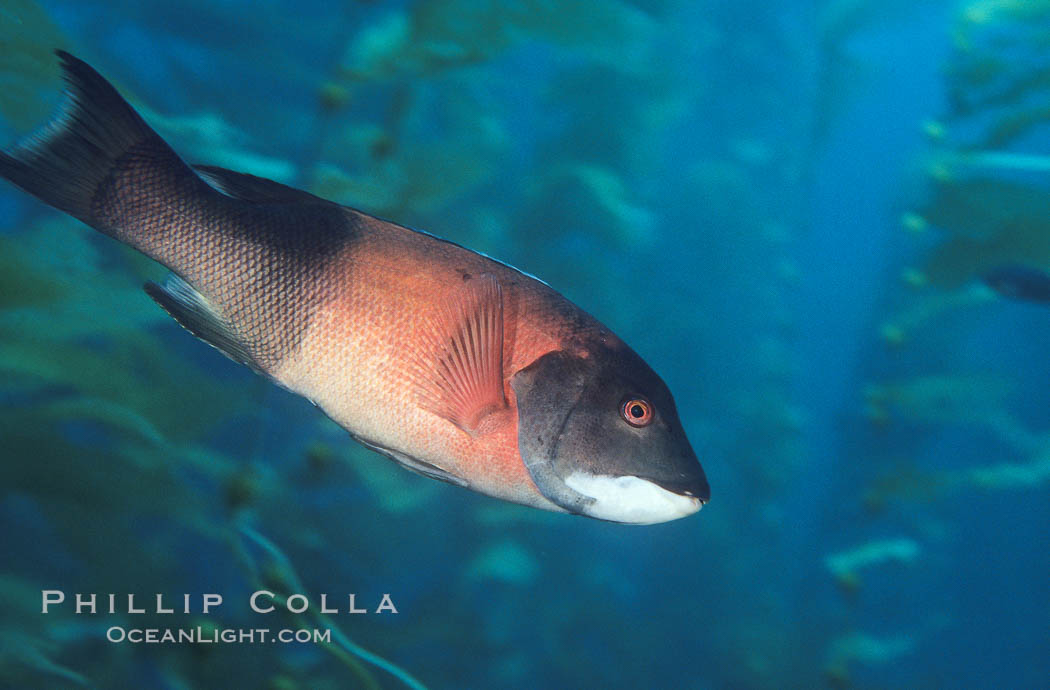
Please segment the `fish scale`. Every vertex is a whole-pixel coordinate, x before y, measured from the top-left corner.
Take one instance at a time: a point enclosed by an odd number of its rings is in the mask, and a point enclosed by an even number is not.
[[[303,323],[323,301],[331,299],[329,285],[323,278],[326,265],[337,257],[353,235],[354,217],[335,205],[288,208],[281,204],[254,204],[222,194],[205,183],[157,138],[118,160],[109,185],[98,190],[92,207],[96,219],[106,227],[123,228],[114,235],[174,270],[208,298],[228,320],[238,337],[246,344],[264,370],[275,366],[297,346]]]

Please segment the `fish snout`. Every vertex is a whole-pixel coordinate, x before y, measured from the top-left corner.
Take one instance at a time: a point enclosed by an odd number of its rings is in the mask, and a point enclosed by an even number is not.
[[[674,494],[697,499],[701,505],[706,504],[710,499],[710,488],[705,474],[699,462],[694,459],[691,470],[681,472],[678,476],[670,479],[652,478],[647,478],[661,488]]]

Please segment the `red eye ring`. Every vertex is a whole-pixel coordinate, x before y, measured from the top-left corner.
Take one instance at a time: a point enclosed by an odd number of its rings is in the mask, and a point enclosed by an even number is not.
[[[639,396],[631,396],[624,400],[620,408],[621,417],[629,424],[636,427],[640,427],[648,425],[653,420],[653,407],[649,401]]]

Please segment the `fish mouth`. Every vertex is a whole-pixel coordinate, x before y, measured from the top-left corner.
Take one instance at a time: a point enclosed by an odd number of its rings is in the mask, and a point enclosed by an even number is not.
[[[689,494],[692,489],[681,492],[672,491],[651,480],[631,475],[618,476],[596,475],[580,472],[574,472],[563,480],[568,488],[590,500],[581,507],[584,514],[590,517],[619,523],[644,525],[661,523],[685,517],[699,511],[708,498]]]
[[[672,493],[696,499],[703,505],[709,502],[710,498],[710,487],[701,469],[699,477],[681,481],[665,481],[652,478],[645,479]]]

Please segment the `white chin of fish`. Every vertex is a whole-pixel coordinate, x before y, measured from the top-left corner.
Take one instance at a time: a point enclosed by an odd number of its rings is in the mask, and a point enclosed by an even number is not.
[[[574,472],[564,480],[567,486],[579,493],[596,500],[585,509],[586,514],[595,518],[627,524],[651,524],[669,521],[690,515],[700,510],[702,505],[698,498],[673,493],[649,481],[633,476],[618,476],[593,475]]]

